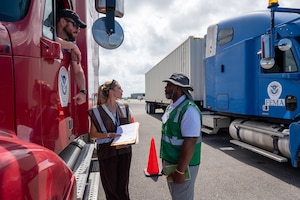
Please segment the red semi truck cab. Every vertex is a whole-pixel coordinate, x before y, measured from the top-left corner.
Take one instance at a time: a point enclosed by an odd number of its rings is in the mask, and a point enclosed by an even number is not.
[[[1,129],[7,130],[15,132],[16,136],[22,140],[39,144],[46,147],[54,152],[59,153],[76,137],[88,131],[88,120],[77,121],[79,116],[87,116],[86,112],[88,103],[77,106],[73,98],[78,91],[69,63],[69,54],[65,51],[61,51],[59,43],[55,42],[54,28],[46,25],[49,14],[54,10],[51,0],[42,1],[43,3],[30,0],[21,1],[13,0],[3,4],[0,9],[5,13],[0,15],[1,24],[0,25],[0,45],[1,49],[0,53],[1,73],[1,94],[0,113]],[[86,34],[82,30],[80,34]],[[21,7],[17,4],[23,4]],[[83,111],[81,114],[77,111]]]
[[[77,105],[72,98],[79,92],[70,63],[69,53],[61,49],[60,43],[55,42],[55,17],[58,9],[67,8],[75,10],[83,21],[88,22],[87,16],[91,14],[86,9],[95,10],[93,1],[88,8],[88,1],[62,0],[10,0],[1,2],[0,11],[0,64],[1,68],[0,83],[0,180],[1,188],[0,199],[77,199],[78,195],[74,173],[74,166],[80,151],[85,147],[89,124],[87,112],[88,106],[88,96],[85,104]],[[82,54],[82,66],[85,73],[87,83],[87,69],[88,65],[87,52],[87,30],[81,30],[77,39],[77,43]],[[93,148],[91,147],[84,151],[91,152]]]

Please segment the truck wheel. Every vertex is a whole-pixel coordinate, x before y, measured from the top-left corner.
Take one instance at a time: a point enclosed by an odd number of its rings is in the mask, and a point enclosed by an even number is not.
[[[149,114],[149,109],[150,111],[149,107],[149,103],[146,103],[145,108],[147,114]]]
[[[149,109],[150,114],[155,114],[155,104],[151,103],[149,107],[150,107],[150,111]]]

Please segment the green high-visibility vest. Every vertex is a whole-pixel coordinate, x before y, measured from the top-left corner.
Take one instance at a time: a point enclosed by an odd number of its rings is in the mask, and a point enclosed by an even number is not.
[[[169,114],[169,118],[166,123],[162,123],[162,133],[160,153],[160,157],[170,163],[174,163],[174,164],[178,163],[180,152],[181,146],[183,142],[183,139],[180,128],[180,124],[183,116],[189,106],[193,106],[200,112],[199,108],[195,104],[194,102],[189,99],[185,99],[183,102],[174,108],[174,110]],[[201,149],[201,138],[200,136],[195,146],[195,148],[194,153],[190,162],[189,165],[193,166],[194,165],[199,165],[200,163]]]

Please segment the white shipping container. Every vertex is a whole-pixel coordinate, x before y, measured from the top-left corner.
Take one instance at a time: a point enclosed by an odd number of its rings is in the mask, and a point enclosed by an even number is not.
[[[191,36],[156,65],[148,71],[145,75],[145,99],[147,104],[151,104],[158,108],[160,103],[169,103],[170,101],[165,98],[164,90],[166,83],[161,81],[169,78],[172,74],[176,72],[180,72],[188,76],[190,80],[190,84],[194,90],[191,94],[192,94],[194,100],[198,103],[203,101],[204,97],[204,86],[205,82],[204,75],[205,77],[204,64],[204,39]]]

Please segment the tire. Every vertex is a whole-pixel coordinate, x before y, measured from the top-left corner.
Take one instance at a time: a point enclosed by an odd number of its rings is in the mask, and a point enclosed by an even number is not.
[[[150,112],[149,110],[150,114],[155,114],[155,104],[153,103],[151,103],[149,107],[150,107]]]

